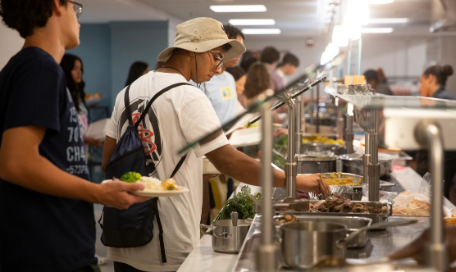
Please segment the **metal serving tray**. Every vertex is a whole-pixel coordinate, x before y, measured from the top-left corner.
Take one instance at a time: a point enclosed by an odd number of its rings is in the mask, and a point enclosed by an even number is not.
[[[339,224],[347,226],[348,233],[354,232],[360,228],[365,227],[371,225],[372,219],[363,217],[353,216],[324,216],[324,217],[317,215],[311,215],[313,216],[308,215],[296,214],[295,216],[298,222],[307,221],[322,222],[326,222]],[[367,233],[368,232],[364,232],[360,234],[354,239],[347,244],[347,248],[360,248],[366,246],[369,239]],[[280,219],[284,216],[279,215],[274,217],[274,219]],[[278,225],[283,225],[282,223]]]
[[[351,201],[354,203],[361,203],[377,207],[382,206],[388,206],[388,212],[386,213],[373,214],[361,213],[349,213],[327,212],[315,212],[305,211],[298,211],[290,209],[284,210],[284,208],[291,203],[282,203],[274,204],[275,207],[281,208],[281,213],[291,214],[297,217],[299,216],[328,217],[328,216],[337,217],[357,217],[368,218],[372,220],[372,224],[383,222],[386,222],[392,211],[391,205],[393,204],[381,202],[359,201]],[[315,200],[311,200],[307,201],[298,201],[291,204],[300,203],[298,202],[304,203],[308,202],[310,204],[320,202]],[[300,208],[305,207],[305,205],[299,205]],[[380,228],[377,230],[383,230],[387,228]]]

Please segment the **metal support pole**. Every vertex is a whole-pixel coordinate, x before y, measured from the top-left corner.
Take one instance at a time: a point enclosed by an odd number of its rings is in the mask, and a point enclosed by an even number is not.
[[[353,123],[354,119],[353,115],[347,115],[346,122],[345,141],[345,143],[347,147],[347,154],[351,154],[354,153],[353,142],[354,137],[353,130]]]
[[[335,97],[335,103],[337,107],[337,139],[339,140],[343,140],[344,138],[344,118],[343,118],[339,103],[339,98],[337,97]]]
[[[256,265],[257,271],[267,272],[268,271],[277,271],[278,267],[278,250],[273,241],[273,233],[274,233],[272,220],[273,216],[272,200],[273,174],[271,165],[272,161],[272,130],[272,113],[270,110],[271,106],[272,106],[270,102],[266,102],[262,109],[263,122],[262,123],[262,139],[261,148],[262,152],[261,165],[262,208],[262,212],[261,235],[260,246],[257,251],[256,258]]]
[[[364,178],[365,178],[364,182],[368,184],[368,193],[369,201],[379,201],[380,197],[379,195],[380,187],[380,165],[378,162],[378,134],[379,110],[375,109],[368,113],[367,112],[365,123],[367,125],[366,129],[365,144],[365,155],[369,155],[364,162]]]
[[[296,181],[297,169],[296,148],[296,119],[294,99],[290,99],[287,101],[288,107],[288,149],[287,160],[285,168],[286,180],[286,192],[287,196],[292,198],[296,198],[297,194],[296,193]]]
[[[320,84],[318,84],[316,89],[317,93],[316,98],[316,133],[320,133],[320,121],[319,116],[320,108],[319,104],[320,90]]]
[[[431,223],[431,239],[430,243],[426,248],[427,264],[439,271],[447,271],[449,266],[449,259],[448,248],[443,239],[443,212],[442,208],[443,204],[443,189],[444,157],[444,149],[443,145],[442,132],[439,126],[435,123],[431,121],[422,121],[415,129],[415,137],[421,145],[428,147],[428,155],[430,163],[430,169],[432,177],[431,196],[431,215],[430,219]]]
[[[301,154],[302,138],[303,133],[302,128],[302,118],[303,116],[302,111],[303,107],[302,103],[303,103],[302,95],[301,95],[296,98],[296,108],[295,121],[296,119],[295,126],[296,130],[295,137],[295,150],[294,154]]]

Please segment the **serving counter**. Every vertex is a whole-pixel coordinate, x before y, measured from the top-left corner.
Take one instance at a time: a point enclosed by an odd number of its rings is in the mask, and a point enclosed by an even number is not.
[[[259,241],[260,225],[259,221],[260,217],[257,216],[250,229],[240,253],[238,254],[226,254],[214,252],[212,248],[210,235],[204,235],[198,244],[179,269],[178,272],[191,271],[223,272],[228,271],[241,272],[254,271],[255,263],[255,248],[257,248]],[[429,217],[413,217],[413,219],[417,219],[419,223],[408,226],[396,227],[390,227],[385,231],[369,231],[368,236],[370,240],[365,248],[354,250],[347,250],[347,262],[355,264],[362,264],[385,257],[408,244],[420,235],[425,229],[429,227]],[[396,191],[409,190],[415,192],[419,192],[421,177],[415,171],[408,167],[395,167],[393,172],[397,182],[396,186],[387,188],[388,191]],[[445,198],[444,204],[447,208],[451,209],[456,207]],[[251,187],[252,193],[260,191],[260,187],[248,185]],[[413,264],[414,260],[406,259],[399,264]],[[400,220],[400,217],[392,216],[389,220]],[[245,184],[240,183],[238,190]]]

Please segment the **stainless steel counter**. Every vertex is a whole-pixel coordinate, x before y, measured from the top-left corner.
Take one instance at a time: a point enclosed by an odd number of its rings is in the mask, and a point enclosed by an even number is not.
[[[409,219],[415,219],[420,221],[416,224],[400,227],[390,227],[383,231],[368,231],[369,242],[364,248],[353,250],[347,250],[347,262],[351,264],[362,264],[385,257],[408,244],[419,236],[429,225],[429,217],[406,217]],[[260,224],[261,216],[257,216],[254,221],[241,251],[238,256],[237,263],[232,271],[237,272],[255,271],[255,264],[253,261],[255,258],[255,252],[259,242]],[[398,263],[402,264],[414,264],[415,262],[411,259],[407,259]],[[388,218],[388,221],[401,220],[401,217],[393,217]],[[276,271],[292,271],[282,267]]]
[[[259,218],[254,221],[241,251],[239,255],[231,254],[225,254],[213,252],[210,242],[210,236],[205,235],[198,245],[186,260],[178,271],[204,271],[209,272],[232,271],[241,272],[254,271],[255,250],[259,243],[259,238],[254,236],[260,233]],[[386,256],[398,249],[408,244],[414,239],[419,236],[424,229],[429,225],[427,217],[418,217],[419,223],[408,226],[387,228],[387,231],[372,231],[368,232],[370,240],[365,248],[357,250],[349,250],[347,254],[349,263],[360,264]],[[394,172],[397,183],[395,187],[384,188],[389,191],[395,191],[410,190],[418,193],[421,178],[416,172],[407,167],[394,169]],[[383,270],[384,266],[370,266],[368,270],[354,267],[350,268],[350,272],[363,272],[367,271],[371,272],[384,271],[399,271],[402,269],[392,269],[398,267],[389,267],[388,270]],[[261,190],[260,187],[249,185],[253,193]],[[401,264],[414,264],[414,260],[408,259],[399,263]],[[450,209],[455,207],[446,199],[444,205]],[[280,190],[276,190],[275,196],[280,197]],[[397,220],[395,216],[388,220]],[[345,271],[339,267],[336,271]],[[412,271],[430,271],[425,269]],[[292,271],[283,268],[282,271]],[[246,184],[242,184],[238,188],[239,191],[241,186]]]

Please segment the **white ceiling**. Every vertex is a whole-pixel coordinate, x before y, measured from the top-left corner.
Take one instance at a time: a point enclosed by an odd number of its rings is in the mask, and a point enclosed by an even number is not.
[[[80,23],[96,23],[116,21],[172,20],[178,23],[196,17],[211,17],[227,24],[229,19],[272,19],[276,20],[276,25],[271,27],[279,27],[282,31],[281,36],[313,36],[322,34],[326,8],[330,0],[78,0],[84,5],[83,14],[80,19]],[[409,18],[410,22],[400,25],[377,25],[377,27],[394,27],[394,32],[390,34],[374,34],[378,35],[428,35],[428,29],[431,23],[431,0],[395,0],[393,4],[370,5],[370,18]],[[264,4],[267,8],[267,12],[259,13],[216,13],[210,10],[209,6],[215,4]]]

